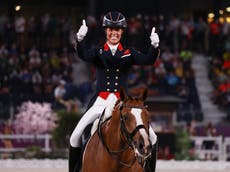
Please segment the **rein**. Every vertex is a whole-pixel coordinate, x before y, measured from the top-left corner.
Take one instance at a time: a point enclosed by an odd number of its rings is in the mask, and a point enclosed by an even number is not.
[[[124,133],[124,135],[128,143],[127,142],[127,146],[119,150],[111,150],[106,144],[102,134],[101,127],[102,129],[101,125],[111,119],[111,117],[107,119],[103,122],[103,116],[104,118],[105,109],[99,119],[99,122],[97,131],[100,139],[103,145],[109,154],[114,158],[122,165],[127,167],[131,167],[135,162],[137,159],[136,153],[135,151],[135,147],[132,139],[141,128],[147,130],[145,126],[143,125],[138,125],[130,134],[128,131],[125,125],[124,118],[122,114],[122,108],[126,107],[127,108],[136,108],[143,109],[147,107],[145,106],[129,106],[121,105],[120,109],[119,107],[120,115],[121,128],[121,133]],[[135,156],[133,160],[129,163],[124,162],[122,161],[118,158],[118,154],[119,154],[129,149],[129,148],[133,149],[135,153]],[[138,161],[139,163],[143,163],[143,159],[142,158],[139,162],[139,156]]]

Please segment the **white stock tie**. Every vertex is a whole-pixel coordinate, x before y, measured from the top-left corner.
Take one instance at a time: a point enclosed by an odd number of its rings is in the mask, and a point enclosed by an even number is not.
[[[116,49],[112,48],[114,49],[111,49],[112,55],[114,56],[116,52]]]

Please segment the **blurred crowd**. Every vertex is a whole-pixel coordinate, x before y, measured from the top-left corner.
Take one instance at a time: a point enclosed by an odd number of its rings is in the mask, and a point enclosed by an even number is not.
[[[215,89],[213,93],[212,99],[214,103],[219,105],[222,109],[227,111],[227,117],[229,121],[230,119],[230,52],[229,50],[224,52],[222,53],[224,54],[218,54],[214,56],[213,57],[210,64],[210,79],[211,79]]]
[[[67,16],[62,16],[47,14],[40,16],[32,16],[26,17],[21,14],[17,15],[13,20],[1,13],[0,18],[0,101],[2,109],[10,105],[17,106],[23,102],[29,100],[41,102],[51,102],[54,108],[59,108],[63,106],[68,109],[71,109],[71,105],[76,106],[85,106],[94,88],[94,76],[90,75],[94,68],[80,60],[74,50],[75,38],[75,33],[81,23],[80,18],[77,22]],[[142,87],[147,86],[150,91],[150,95],[159,96],[163,96],[171,95],[182,98],[186,101],[182,106],[192,106],[200,109],[200,103],[197,94],[193,69],[191,67],[191,61],[194,52],[203,53],[210,56],[210,76],[216,88],[214,95],[214,101],[230,108],[230,97],[229,93],[230,75],[229,68],[230,70],[230,27],[228,22],[219,23],[217,19],[208,24],[203,18],[194,19],[191,17],[181,17],[173,16],[166,18],[163,16],[144,16],[140,14],[128,17],[128,27],[122,40],[126,46],[131,46],[143,52],[147,51],[150,44],[149,35],[153,26],[155,26],[160,38],[161,53],[160,57],[153,66],[141,67],[136,66],[130,71],[129,80],[130,93],[134,94]],[[104,37],[103,29],[101,27],[101,17],[97,18],[90,16],[85,16],[89,30],[87,37],[87,44],[92,47],[98,46],[103,43]]]
[[[212,53],[209,60],[210,60],[210,69],[209,76],[213,84],[215,90],[214,90],[213,94],[212,99],[214,103],[219,105],[219,107],[226,111],[227,111],[227,120],[230,120],[230,28],[229,23],[220,24],[215,20],[214,22],[210,24],[210,32],[211,34],[210,41],[212,41],[212,45],[215,46],[210,48],[216,48],[214,53]],[[221,44],[220,45],[214,44],[219,40],[221,40]]]

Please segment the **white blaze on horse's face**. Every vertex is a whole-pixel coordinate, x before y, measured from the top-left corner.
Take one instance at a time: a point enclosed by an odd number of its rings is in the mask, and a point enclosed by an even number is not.
[[[137,108],[133,108],[132,107],[131,112],[134,116],[136,121],[136,126],[143,125],[144,125],[144,123],[141,116],[142,110],[143,109]],[[150,146],[149,137],[145,129],[143,128],[142,127],[139,131],[144,140],[144,143],[145,149],[149,144]]]

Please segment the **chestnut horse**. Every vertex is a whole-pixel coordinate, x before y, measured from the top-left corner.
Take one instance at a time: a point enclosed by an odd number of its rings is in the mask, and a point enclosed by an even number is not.
[[[127,96],[122,88],[120,91],[120,100],[117,101],[113,109],[112,117],[107,120],[103,122],[100,118],[97,132],[94,133],[88,142],[85,149],[83,157],[82,168],[82,172],[93,172],[97,171],[102,172],[144,172],[144,167],[146,158],[150,157],[151,151],[151,145],[149,137],[149,114],[145,105],[144,106],[144,101],[147,96],[147,89],[144,90],[141,95],[137,98]]]

